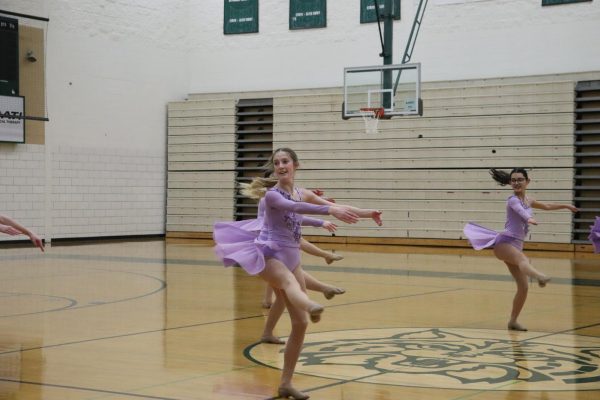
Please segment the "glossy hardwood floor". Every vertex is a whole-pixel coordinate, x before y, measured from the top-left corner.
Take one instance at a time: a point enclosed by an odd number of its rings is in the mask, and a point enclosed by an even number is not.
[[[521,321],[529,332],[508,332],[506,326],[515,287],[505,266],[487,252],[455,251],[450,254],[431,248],[381,248],[377,250],[338,248],[346,259],[329,265],[314,257],[303,255],[304,269],[323,281],[346,288],[347,293],[328,301],[319,293],[309,294],[327,306],[321,323],[310,325],[294,384],[315,399],[339,400],[370,399],[600,399],[600,256],[590,255],[575,260],[567,253],[529,253],[535,266],[554,278],[544,290],[532,283]],[[153,241],[52,247],[44,254],[32,248],[0,249],[0,399],[48,400],[81,399],[273,399],[279,380],[283,346],[256,343],[266,317],[260,303],[264,284],[257,278],[250,277],[238,268],[222,268],[207,245],[196,242],[169,242]],[[289,320],[285,314],[275,332],[284,337],[289,332]]]

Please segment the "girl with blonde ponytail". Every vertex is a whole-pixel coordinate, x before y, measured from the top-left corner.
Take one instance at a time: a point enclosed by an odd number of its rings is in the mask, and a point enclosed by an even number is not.
[[[212,235],[216,243],[215,251],[226,267],[237,264],[251,275],[258,275],[276,290],[277,296],[282,298],[290,316],[292,327],[284,353],[284,362],[278,396],[285,398],[291,397],[297,400],[307,399],[309,396],[294,388],[292,384],[293,373],[299,357],[308,323],[308,317],[313,322],[319,322],[324,309],[321,305],[309,299],[305,292],[306,288],[303,270],[300,264],[301,225],[306,225],[318,227],[326,227],[327,221],[308,217],[303,214],[312,214],[331,215],[343,222],[356,223],[361,215],[366,215],[368,210],[356,209],[358,214],[349,208],[336,205],[316,205],[303,202],[302,191],[294,186],[295,172],[299,165],[297,155],[290,149],[277,149],[271,157],[276,184],[268,188],[266,182],[256,178],[257,185],[249,189],[249,193],[260,195],[264,191],[264,206],[265,214],[262,228],[257,238],[253,232],[229,229],[227,224],[216,224]],[[331,229],[335,230],[335,225],[329,223]]]

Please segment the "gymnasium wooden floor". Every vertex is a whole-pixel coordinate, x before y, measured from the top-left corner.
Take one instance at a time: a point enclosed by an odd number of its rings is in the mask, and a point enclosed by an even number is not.
[[[574,260],[564,253],[529,253],[535,265],[554,278],[545,290],[532,284],[521,320],[530,332],[514,333],[505,329],[515,287],[506,268],[488,253],[461,252],[444,253],[430,248],[404,249],[404,253],[382,248],[377,252],[337,250],[347,258],[328,266],[319,259],[304,255],[305,269],[320,279],[346,288],[348,292],[328,302],[317,292],[310,295],[327,306],[321,323],[310,325],[294,384],[314,399],[338,400],[367,399],[600,399],[600,257],[592,255]],[[187,242],[154,241],[51,247],[44,254],[32,248],[0,249],[0,399],[52,400],[79,399],[272,399],[278,384],[283,346],[256,344],[266,317],[260,305],[263,284],[237,268],[223,268],[217,263],[209,246]],[[276,332],[285,337],[290,327],[285,314]]]

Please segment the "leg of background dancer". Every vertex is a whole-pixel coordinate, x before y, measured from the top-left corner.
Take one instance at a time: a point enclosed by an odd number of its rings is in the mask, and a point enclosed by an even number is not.
[[[331,252],[328,252],[320,248],[309,242],[303,238],[301,238],[300,246],[301,250],[311,255],[319,257],[324,258],[327,264],[331,264],[332,262],[342,260],[344,257]]]
[[[273,293],[273,288],[268,284],[266,284],[264,294],[263,300],[262,300],[261,304],[263,308],[267,309],[271,308],[271,307],[273,303],[272,299]]]
[[[272,258],[267,258],[265,268],[259,275],[274,288],[281,289],[285,292],[287,299],[297,308],[305,311],[309,313],[311,321],[318,322],[323,311],[323,307],[319,304],[310,300],[304,291],[299,282],[304,284],[303,271],[299,265],[292,274],[285,265],[276,259]]]
[[[322,292],[326,299],[332,299],[335,295],[339,295],[345,293],[345,289],[326,284],[320,281],[305,271],[304,272],[304,278],[307,290]]]
[[[283,313],[285,309],[286,305],[285,306],[284,292],[279,289],[274,289],[275,296],[275,300],[272,305],[269,311],[262,335],[260,340],[262,343],[281,344],[285,344],[285,342],[278,337],[274,335],[273,331],[279,319]]]

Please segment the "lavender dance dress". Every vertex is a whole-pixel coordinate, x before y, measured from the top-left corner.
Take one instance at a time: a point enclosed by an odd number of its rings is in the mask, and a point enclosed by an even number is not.
[[[272,188],[266,192],[263,202],[264,206],[264,215],[261,219],[261,206],[259,202],[259,217],[255,220],[231,222],[219,222],[214,225],[213,236],[216,243],[215,252],[218,258],[227,266],[238,264],[250,275],[255,275],[261,272],[265,267],[265,258],[274,258],[280,261],[292,272],[300,263],[300,253],[301,225],[321,227],[325,221],[304,216],[300,214],[328,214],[329,206],[320,206],[294,201],[289,194],[277,188]],[[261,224],[258,236],[256,228]]]
[[[591,230],[588,238],[592,243],[594,247],[594,252],[596,253],[600,253],[600,217],[597,216],[595,219],[595,223],[591,226]]]
[[[466,224],[463,231],[467,239],[475,250],[479,250],[490,247],[500,243],[507,243],[513,246],[519,250],[523,249],[524,240],[528,232],[528,225],[527,220],[533,217],[531,206],[522,203],[517,196],[513,195],[507,199],[507,218],[504,231],[498,232],[476,224],[471,222]]]

